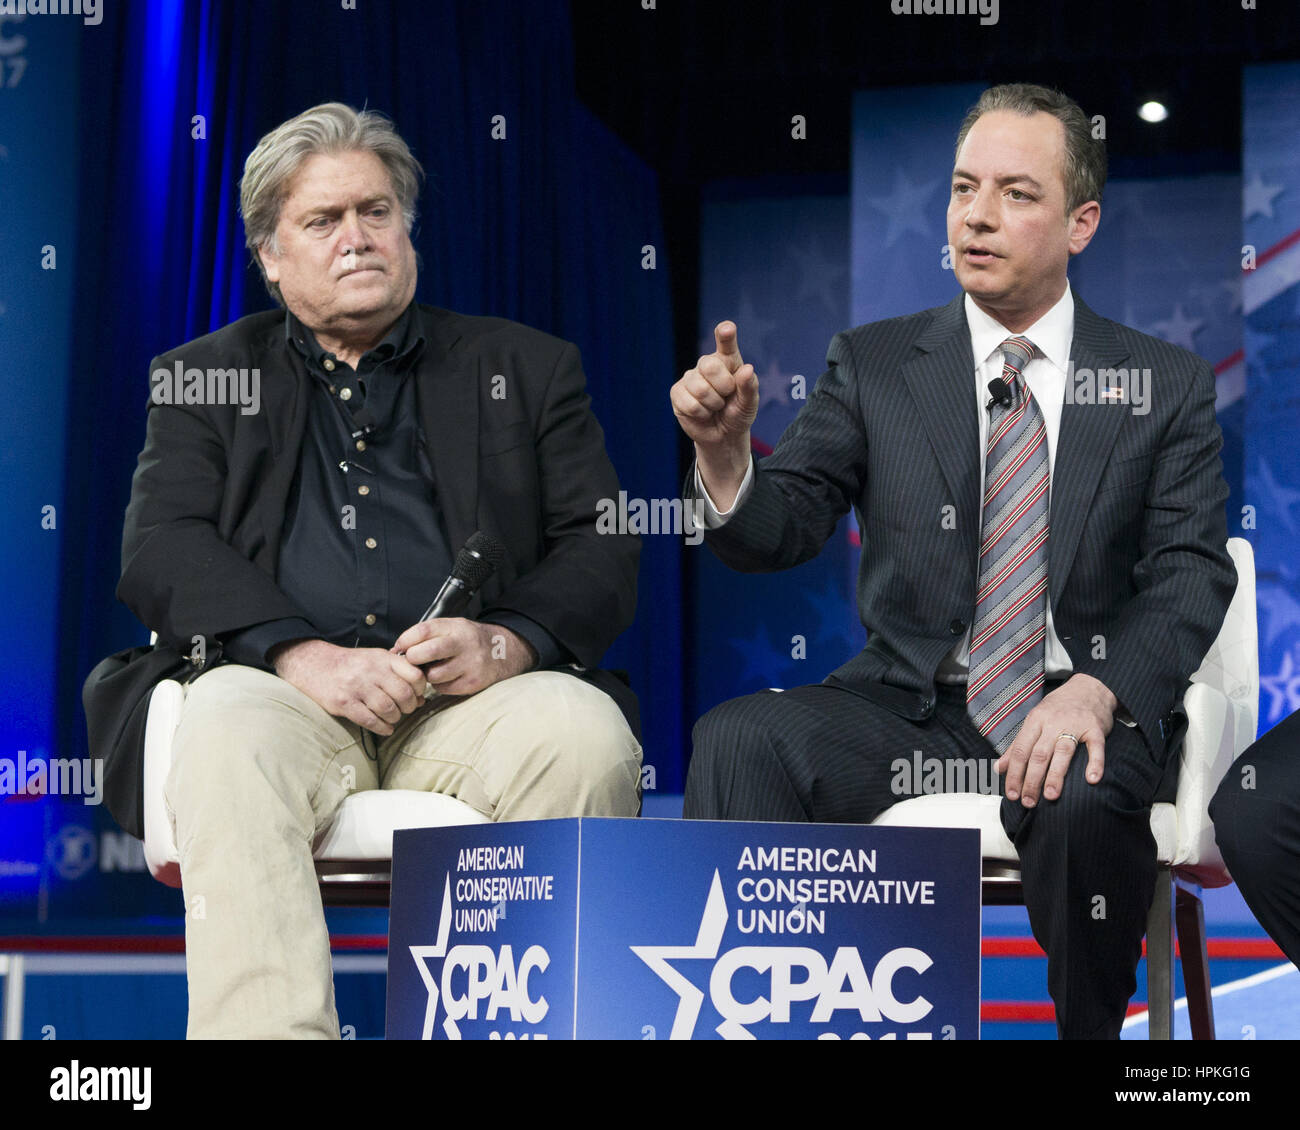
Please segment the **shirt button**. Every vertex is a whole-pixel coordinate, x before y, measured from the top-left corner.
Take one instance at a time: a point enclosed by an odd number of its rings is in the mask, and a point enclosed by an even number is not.
[[[362,485],[358,487],[358,494],[362,496],[366,496],[370,493],[370,489],[367,485]]]
[[[338,396],[345,401],[350,400],[352,395],[352,389],[345,387],[340,390]]]
[[[949,629],[951,634],[955,635],[959,635],[964,631],[966,626],[964,622],[960,618],[955,618],[950,622]]]
[[[367,614],[364,619],[367,626],[373,626],[376,622],[376,616],[373,614]]]
[[[377,546],[377,541],[372,537],[366,539],[365,544],[367,548],[371,549],[375,549]]]
[[[361,451],[365,451],[367,446],[365,440],[358,440],[356,443],[356,450]]]
[[[327,372],[333,372],[336,367],[335,362],[329,358],[325,358],[322,363],[324,368]]]

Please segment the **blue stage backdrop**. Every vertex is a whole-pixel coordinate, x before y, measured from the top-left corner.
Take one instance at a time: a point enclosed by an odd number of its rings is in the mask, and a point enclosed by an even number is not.
[[[0,15],[0,180],[7,199],[0,218],[0,350],[5,362],[5,408],[0,414],[3,476],[0,505],[4,531],[4,590],[8,607],[0,633],[0,679],[5,703],[0,713],[0,895],[35,900],[42,882],[42,843],[61,822],[60,806],[13,793],[22,763],[46,759],[57,751],[54,687],[60,652],[53,628],[58,609],[60,556],[79,541],[77,528],[64,504],[65,419],[69,396],[66,374],[73,363],[69,340],[73,282],[79,267],[75,236],[77,212],[76,146],[79,97],[77,59],[78,37],[97,32],[72,19],[32,19]],[[90,820],[90,809],[74,800],[78,814]]]
[[[702,213],[700,352],[715,350],[713,327],[725,318],[736,322],[740,351],[760,376],[760,406],[752,437],[758,454],[768,454],[806,399],[823,369],[827,342],[848,320],[848,201],[843,182],[815,180],[714,185]],[[725,568],[703,545],[696,547],[698,595],[693,627],[695,655],[694,706],[698,715],[724,699],[769,687],[816,682],[865,644],[865,632],[852,614],[855,559],[846,518],[820,557],[786,573],[742,575]]]
[[[824,367],[825,349],[835,331],[945,303],[957,293],[956,277],[945,265],[946,213],[956,134],[964,114],[984,87],[967,84],[861,92],[854,99],[852,181],[849,199],[829,194],[824,184],[719,185],[704,211],[701,265],[700,349],[712,349],[712,326],[724,317],[736,320],[742,353],[760,372],[761,409],[754,433],[760,454],[771,449],[802,403],[791,395],[791,373],[807,374],[809,388]],[[1242,528],[1243,458],[1252,443],[1270,447],[1270,459],[1287,459],[1261,497],[1263,509],[1293,496],[1278,484],[1297,482],[1295,447],[1280,438],[1293,434],[1296,413],[1254,408],[1248,429],[1241,319],[1240,220],[1241,178],[1231,174],[1202,174],[1153,180],[1111,179],[1104,193],[1102,226],[1091,244],[1071,265],[1072,287],[1097,312],[1191,349],[1216,367],[1231,533],[1255,536]],[[695,700],[701,712],[725,698],[770,686],[819,681],[866,641],[855,611],[856,531],[850,514],[818,558],[787,574],[740,577],[706,554],[699,571]],[[1279,114],[1267,95],[1257,99],[1252,120],[1295,123],[1297,115]],[[1270,167],[1274,182],[1300,183],[1294,163],[1282,170],[1279,147]],[[1293,573],[1276,590],[1300,620]],[[851,307],[845,308],[845,283],[851,279]],[[1293,136],[1289,155],[1300,151]]]
[[[1260,724],[1261,732],[1300,708],[1300,561],[1300,449],[1296,446],[1300,418],[1300,64],[1250,66],[1244,73],[1243,187],[1242,194],[1246,378],[1245,419],[1245,487],[1241,506],[1230,523],[1254,543],[1257,569],[1261,689]]]
[[[243,246],[236,189],[245,156],[264,132],[313,104],[335,99],[389,113],[429,174],[414,238],[423,263],[417,299],[464,312],[510,317],[574,341],[581,347],[591,397],[624,488],[634,497],[675,495],[678,440],[666,393],[677,368],[656,176],[576,100],[568,4],[519,0],[479,6],[439,0],[416,4],[369,0],[355,9],[296,0],[231,5],[207,0],[135,0],[102,6],[103,23],[89,27],[72,18],[0,19],[0,164],[14,207],[4,209],[0,328],[10,363],[5,430],[11,615],[0,675],[5,701],[1,756],[86,756],[80,684],[98,658],[147,639],[147,632],[116,599],[122,518],[144,429],[149,359],[166,349],[272,304]],[[0,797],[0,916],[12,932],[33,925],[103,928],[104,919],[176,915],[181,901],[143,872],[143,855],[100,808],[39,797]],[[681,539],[648,537],[643,545],[639,619],[605,660],[628,671],[642,701],[646,757],[660,790],[681,790]],[[41,269],[46,244],[57,249],[57,270]],[[57,528],[41,528],[44,505],[56,508]]]

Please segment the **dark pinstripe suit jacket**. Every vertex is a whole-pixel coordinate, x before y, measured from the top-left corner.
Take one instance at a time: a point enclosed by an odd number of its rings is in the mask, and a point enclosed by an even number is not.
[[[827,370],[772,454],[760,462],[753,491],[728,523],[705,537],[717,556],[733,569],[757,572],[789,568],[816,555],[850,505],[856,510],[863,540],[856,599],[869,644],[829,677],[906,717],[925,719],[934,711],[934,672],[974,616],[982,493],[970,340],[961,293],[948,305],[838,333],[828,348]],[[1048,570],[1054,626],[1077,671],[1094,675],[1112,690],[1159,754],[1172,747],[1182,733],[1181,697],[1222,623],[1236,580],[1228,553],[1213,371],[1204,359],[1094,314],[1076,295],[1072,358],[1077,383],[1081,370],[1149,368],[1146,415],[1118,402],[1082,403],[1067,390],[1052,477]],[[1124,380],[1103,375],[1103,389]]]

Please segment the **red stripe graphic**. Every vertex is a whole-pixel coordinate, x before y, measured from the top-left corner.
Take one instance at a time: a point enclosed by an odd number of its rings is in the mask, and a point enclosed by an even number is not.
[[[1270,938],[1244,937],[1208,938],[1207,949],[1209,958],[1228,960],[1270,960],[1274,958],[1285,960],[1285,954]],[[983,939],[981,945],[981,956],[989,958],[1017,957],[1032,958],[1045,958],[1046,954],[1033,937],[989,937]],[[1146,945],[1144,940],[1142,952],[1145,957]],[[1176,955],[1181,952],[1176,948]]]

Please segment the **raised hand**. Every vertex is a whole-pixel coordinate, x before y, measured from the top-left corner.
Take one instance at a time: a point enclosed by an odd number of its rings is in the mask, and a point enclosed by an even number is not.
[[[737,329],[734,323],[724,320],[714,328],[716,352],[704,356],[673,385],[670,395],[674,413],[684,432],[695,444],[697,465],[706,488],[718,509],[729,509],[750,463],[750,430],[757,413],[759,400],[757,376],[752,365],[745,363],[739,351]]]

